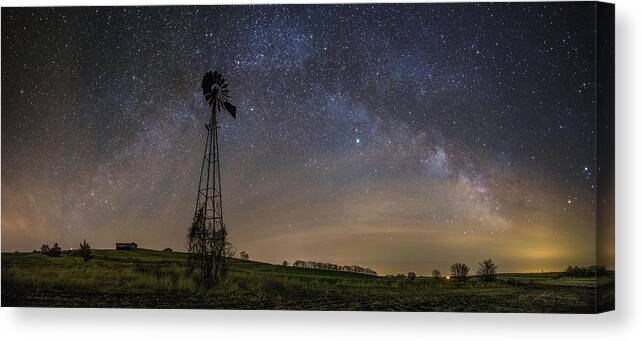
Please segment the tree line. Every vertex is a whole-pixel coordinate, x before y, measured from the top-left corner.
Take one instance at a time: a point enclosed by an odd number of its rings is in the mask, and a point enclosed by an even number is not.
[[[357,265],[340,265],[329,263],[318,262],[312,261],[308,261],[296,260],[292,265],[292,266],[301,268],[325,270],[347,272],[358,273],[376,276],[377,275],[376,271],[366,267],[362,267]],[[287,262],[284,261],[283,265],[287,266]]]
[[[482,281],[489,282],[495,281],[498,267],[491,259],[485,259],[478,263],[478,268],[476,274],[480,277]],[[455,263],[450,266],[450,275],[446,276],[447,280],[451,278],[460,281],[465,282],[471,277],[470,272],[470,268],[465,263]],[[415,272],[410,272],[406,275],[402,274],[393,275],[389,275],[389,277],[396,277],[407,278],[411,280],[415,280],[417,276]],[[437,280],[441,280],[443,276],[439,269],[432,269],[432,277]]]
[[[562,273],[567,276],[572,277],[596,277],[608,275],[608,272],[604,266],[598,266],[594,265],[586,266],[569,265]],[[490,259],[485,259],[478,263],[476,274],[482,281],[491,282],[496,280],[498,266]],[[451,278],[463,282],[467,281],[471,276],[469,267],[464,263],[455,263],[450,266],[450,275],[446,276],[447,280]],[[389,275],[389,277],[400,277],[414,280],[417,276],[414,272],[410,272],[406,275],[402,274],[393,275]],[[432,272],[432,277],[439,281],[442,277],[442,272],[438,269],[434,269]]]
[[[564,272],[567,276],[578,277],[592,277],[604,276],[608,273],[604,266],[598,266],[594,265],[588,266],[573,266],[569,265]]]

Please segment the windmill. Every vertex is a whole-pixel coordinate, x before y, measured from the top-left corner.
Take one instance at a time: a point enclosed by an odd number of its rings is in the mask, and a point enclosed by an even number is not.
[[[189,233],[189,269],[193,271],[197,270],[203,283],[217,283],[225,274],[227,269],[226,260],[229,248],[226,229],[223,219],[220,168],[217,113],[225,109],[235,120],[236,116],[236,107],[230,103],[229,87],[225,80],[220,73],[209,71],[204,76],[202,82],[202,90],[206,101],[211,108],[211,114],[209,123],[205,125],[207,132],[207,137],[203,157],[193,221]]]

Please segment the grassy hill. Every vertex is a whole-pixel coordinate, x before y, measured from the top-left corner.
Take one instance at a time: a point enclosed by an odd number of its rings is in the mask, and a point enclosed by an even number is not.
[[[573,312],[586,313],[595,311],[596,298],[602,308],[614,303],[614,281],[612,277],[604,277],[597,280],[565,277],[555,273],[545,274],[501,274],[496,282],[485,283],[473,278],[466,283],[428,278],[408,279],[379,277],[352,273],[297,268],[239,259],[230,259],[232,271],[223,285],[207,290],[199,289],[185,271],[187,254],[183,253],[139,249],[135,251],[92,250],[94,258],[88,263],[66,251],[61,258],[29,253],[2,253],[2,306],[122,307],[175,308],[281,309],[332,310],[453,311],[534,312]]]

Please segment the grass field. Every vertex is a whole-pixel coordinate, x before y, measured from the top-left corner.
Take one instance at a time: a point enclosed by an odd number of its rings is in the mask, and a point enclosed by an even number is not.
[[[497,282],[485,283],[473,277],[466,283],[428,278],[407,279],[379,277],[341,272],[303,269],[236,259],[231,260],[232,271],[223,285],[205,291],[198,288],[185,273],[186,253],[139,250],[134,251],[92,250],[95,258],[88,262],[64,252],[61,258],[29,253],[2,253],[2,306],[86,307],[179,308],[240,309],[353,310],[408,311],[527,312],[589,313],[606,310],[614,304],[614,274],[597,279],[565,277],[557,273],[533,274],[499,274]]]

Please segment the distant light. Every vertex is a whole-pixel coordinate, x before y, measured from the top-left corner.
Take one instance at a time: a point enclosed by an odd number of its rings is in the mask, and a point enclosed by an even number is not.
[[[360,144],[360,138],[356,138],[356,144]]]
[[[450,278],[450,276],[446,276],[446,279],[449,280]]]

